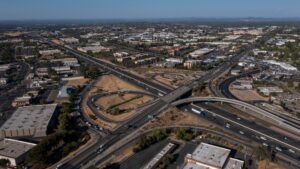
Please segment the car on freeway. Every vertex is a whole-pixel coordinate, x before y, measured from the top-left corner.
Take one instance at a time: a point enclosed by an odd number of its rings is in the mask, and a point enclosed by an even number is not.
[[[289,152],[294,154],[296,152],[294,150],[290,149],[288,150]]]
[[[276,150],[281,152],[283,150],[281,148],[276,146],[275,148]]]
[[[264,136],[260,136],[260,140],[261,139],[265,141],[267,140]]]

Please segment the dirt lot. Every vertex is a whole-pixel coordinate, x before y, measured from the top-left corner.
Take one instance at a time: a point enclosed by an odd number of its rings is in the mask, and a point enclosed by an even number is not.
[[[152,100],[153,99],[149,96],[144,96],[134,99],[129,102],[124,102],[128,100],[136,97],[138,95],[132,94],[126,94],[122,96],[114,95],[101,98],[96,101],[96,104],[104,108],[105,109],[104,111],[100,111],[102,114],[108,118],[118,121],[123,121],[131,117],[136,113],[135,107],[136,109],[138,106],[148,102]],[[128,112],[120,114],[121,115],[112,115],[106,112],[107,109],[112,106],[121,103],[123,103],[125,103],[120,105],[118,107],[119,109],[128,110]]]
[[[152,128],[165,126],[178,125],[192,125],[202,127],[213,127],[212,125],[204,121],[199,118],[195,118],[195,116],[191,114],[185,113],[181,111],[176,108],[169,108],[169,109],[159,116],[158,119],[149,123],[143,127],[143,130],[147,130]]]
[[[97,81],[91,89],[88,94],[88,98],[89,97],[97,92],[102,91],[112,92],[116,91],[125,90],[144,91],[144,90],[140,88],[130,84],[122,80],[117,77],[110,75],[104,75]],[[135,95],[130,94],[126,94],[122,97],[116,96],[118,95],[104,97],[98,100],[97,103],[98,104],[102,106],[106,109],[111,106],[129,99],[133,97],[135,97]],[[99,111],[105,116],[113,120],[118,121],[123,121],[130,118],[131,117],[136,113],[136,111],[132,111],[118,115],[113,115],[109,114],[104,111]],[[145,103],[148,101],[152,100],[152,98],[148,96],[144,96],[140,98],[133,100],[132,101],[122,105],[119,108],[125,109],[133,107],[135,107],[140,104],[144,102]],[[113,126],[116,126],[116,124],[106,123]]]
[[[138,73],[143,75],[149,79],[151,79],[159,82],[166,85],[171,86],[177,87],[185,84],[196,78],[198,78],[202,76],[204,72],[198,71],[182,70],[178,69],[166,68],[150,68],[152,69],[146,68],[135,68],[134,71],[138,72]]]
[[[137,98],[131,101],[126,103],[119,106],[120,109],[132,109],[137,108],[137,106],[141,105],[148,102],[148,101],[152,100],[152,98],[148,96],[143,96],[138,98]]]
[[[96,104],[102,107],[106,110],[110,107],[114,105],[116,105],[122,103],[127,100],[134,98],[137,95],[131,94],[127,94],[123,95],[115,95],[107,96],[99,98],[96,102]]]
[[[240,99],[244,101],[250,101],[257,100],[268,101],[268,97],[264,97],[260,95],[254,90],[240,90],[232,89],[229,91],[231,91],[233,95]]]
[[[69,86],[78,87],[76,86],[81,86],[87,83],[90,79],[84,78],[84,79],[70,80],[68,80],[66,85]]]
[[[139,96],[135,94],[125,94],[123,95],[113,95],[100,98],[96,101],[96,104],[102,107],[106,110],[112,106],[119,104],[121,105],[117,106],[121,109],[131,109],[135,108],[139,105],[143,104],[153,99],[149,96]],[[131,99],[133,99],[132,101],[126,102],[127,101]]]
[[[131,156],[134,155],[133,148],[136,146],[131,146],[127,147],[127,148],[116,155],[115,154],[111,162],[109,163],[122,163],[120,162],[124,161]]]
[[[83,99],[82,105],[83,111],[88,117],[91,116],[95,116],[95,115],[89,107],[88,108],[87,101],[90,96],[91,96],[91,92],[90,92],[88,93],[87,93]],[[117,124],[111,123],[106,122],[100,119],[98,119],[94,120],[90,118],[95,123],[103,127],[104,128],[111,130],[115,129],[117,126]]]
[[[272,162],[264,160],[262,162],[261,160],[258,164],[258,169],[285,169],[287,168],[279,165],[279,164]]]
[[[112,92],[112,91],[127,90],[143,91],[144,90],[140,88],[132,85],[124,81],[117,77],[110,75],[103,75],[95,85],[96,90],[95,91],[98,89],[103,89],[101,90]]]

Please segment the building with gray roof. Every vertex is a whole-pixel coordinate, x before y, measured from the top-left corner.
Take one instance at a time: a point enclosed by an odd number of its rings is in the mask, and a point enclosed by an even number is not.
[[[42,105],[36,105],[21,107],[16,110],[11,116],[0,128],[0,138],[7,137],[42,137],[46,136],[48,131],[53,124],[53,118],[56,113],[56,110],[57,104],[46,104]]]
[[[10,161],[10,165],[13,166],[15,166],[24,161],[27,154],[36,144],[26,142],[12,139],[5,138],[1,140],[0,141],[0,159],[6,159]]]
[[[185,158],[186,163],[183,169],[242,169],[244,162],[240,160],[232,158],[229,157],[231,150],[226,148],[221,147],[205,143],[201,143],[194,151],[192,154],[187,154]]]

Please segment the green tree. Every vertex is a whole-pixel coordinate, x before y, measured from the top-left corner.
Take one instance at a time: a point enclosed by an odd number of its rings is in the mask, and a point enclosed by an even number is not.
[[[186,129],[182,128],[177,128],[175,132],[176,136],[176,138],[181,140],[188,141],[192,140],[193,138],[193,137],[192,133],[189,133]]]
[[[260,147],[256,147],[254,150],[254,154],[258,160],[263,160],[267,158],[268,157],[268,153],[266,151],[263,147],[259,146]]]
[[[72,104],[70,103],[65,102],[64,104],[63,102],[60,110],[61,113],[70,113],[72,109],[71,106],[72,108]]]
[[[6,159],[0,159],[0,167],[5,167],[9,165],[10,163],[10,161]]]
[[[58,120],[59,118],[59,124],[58,129],[62,131],[67,131],[71,129],[72,129],[71,119],[70,118],[68,114],[66,113],[62,113],[61,115],[60,113]]]
[[[294,84],[293,80],[289,79],[288,82],[288,84],[287,84],[289,88],[294,88]]]

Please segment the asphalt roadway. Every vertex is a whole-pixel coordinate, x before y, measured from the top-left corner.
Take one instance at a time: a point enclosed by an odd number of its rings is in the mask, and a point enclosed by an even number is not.
[[[81,154],[76,156],[71,160],[64,164],[60,167],[65,169],[80,168],[84,165],[93,160],[98,155],[97,151],[101,146],[103,151],[113,145],[122,138],[137,130],[141,126],[151,120],[148,117],[149,115],[154,116],[159,114],[164,108],[168,106],[168,102],[164,101],[163,99],[159,98],[154,101],[153,104],[144,109],[134,117],[126,122],[121,126],[109,135],[108,135],[99,142]],[[138,86],[143,88],[152,93],[156,93],[161,96],[166,95],[165,97],[175,95],[176,97],[181,95],[179,94],[173,94],[177,92],[181,93],[181,89],[176,89],[173,93],[172,90],[156,83],[150,82],[140,77],[123,70],[116,66],[93,58],[87,55],[71,49],[65,47],[59,46],[60,49],[65,50],[83,60],[93,65],[98,66],[103,69],[115,75],[120,78]],[[212,78],[216,77],[220,74],[230,66],[236,63],[242,54],[233,56],[230,61],[225,63],[220,67],[214,69],[210,71],[205,75],[200,78],[193,81],[188,87],[192,88],[194,86],[204,82]],[[105,157],[101,159],[98,158],[97,163],[101,162],[101,160],[105,160]],[[173,99],[175,97],[169,97]]]
[[[94,157],[101,156],[106,153],[106,156],[98,157],[95,163],[99,163],[114,152],[108,153],[109,152],[97,154],[98,147],[102,147],[103,151],[109,148],[111,149],[117,145],[114,144],[119,142],[122,138],[127,136],[137,130],[141,126],[150,120],[147,115],[157,115],[163,110],[162,108],[168,106],[168,102],[164,101],[160,98],[155,100],[152,105],[142,110],[139,114],[128,121],[121,126],[112,133],[83,153],[75,157],[67,163],[60,168],[80,168],[81,165],[84,165],[90,161],[93,161]],[[158,94],[159,96],[166,95],[171,95],[180,96],[180,94],[174,94],[178,91],[180,93],[180,89],[177,89],[171,93],[172,89],[146,80],[141,77],[132,74],[115,65],[92,58],[85,54],[64,47],[60,47],[61,49],[66,50],[70,53],[76,56],[80,59],[85,61],[93,65],[98,66],[103,69],[131,83],[143,88],[152,93]],[[198,79],[193,81],[188,87],[192,88],[200,83],[204,83],[204,82],[217,76],[224,71],[229,67],[237,62],[241,55],[232,56],[232,58],[230,61],[225,63],[220,67],[214,69],[210,71],[204,76]],[[267,142],[271,145],[276,145],[278,144],[271,142]],[[224,123],[225,119],[220,119],[220,123]],[[246,136],[251,138],[252,135],[245,134]],[[282,151],[284,150],[280,147],[277,147]],[[293,154],[290,154],[291,156],[295,153],[291,153]]]
[[[300,141],[287,137],[268,128],[257,124],[255,122],[244,119],[220,109],[217,108],[209,104],[205,103],[195,103],[187,105],[181,107],[182,110],[190,112],[197,114],[199,118],[203,118],[212,122],[220,126],[223,126],[223,128],[229,130],[242,136],[251,139],[256,142],[261,143],[267,150],[272,151],[279,154],[283,154],[289,157],[289,160],[294,162],[296,166],[300,166],[300,160],[299,162],[300,155],[300,151],[289,148],[282,144],[282,142],[289,144],[296,147],[299,147]],[[280,142],[270,139],[259,133],[271,136],[276,139],[280,140]],[[198,112],[194,112],[197,110]],[[203,112],[199,114],[199,112]]]
[[[92,96],[88,99],[87,103],[88,107],[92,110],[97,117],[98,118],[108,122],[116,123],[120,123],[123,121],[117,121],[110,118],[108,118],[101,113],[99,112],[98,108],[101,108],[97,105],[95,105],[95,101],[102,97],[114,95],[123,94],[132,94],[145,95],[150,96],[154,98],[157,98],[157,96],[149,93],[147,92],[139,91],[135,91],[125,90],[123,91],[109,92],[99,93]],[[143,107],[148,104],[146,102],[143,106]]]
[[[252,71],[240,74],[241,75],[231,77],[226,79],[220,83],[219,88],[220,93],[221,91],[222,96],[223,96],[230,99],[240,100],[240,99],[234,96],[231,92],[229,88],[230,88],[230,84],[237,80],[238,79],[256,74],[260,72],[260,70],[255,70],[253,71]],[[267,111],[272,114],[277,116],[285,120],[291,125],[295,126],[299,126],[300,125],[300,121],[295,119],[290,118],[284,115],[276,113],[266,110]],[[265,101],[252,101],[247,103],[254,105],[257,103],[260,103]]]

